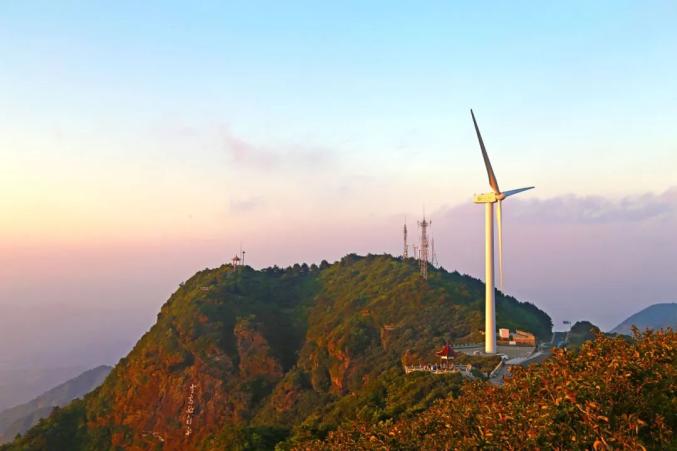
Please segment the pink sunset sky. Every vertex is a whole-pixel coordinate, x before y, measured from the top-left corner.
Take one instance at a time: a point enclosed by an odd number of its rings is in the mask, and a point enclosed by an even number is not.
[[[412,237],[424,209],[430,217],[441,266],[483,279],[483,209],[471,202],[473,194],[490,189],[468,110],[474,108],[501,188],[537,187],[504,203],[505,287],[508,293],[543,308],[561,330],[563,320],[589,320],[606,330],[650,304],[677,300],[677,61],[677,10],[673,2],[614,3],[580,1],[565,5],[495,4],[490,11],[476,4],[456,5],[441,1],[429,7],[344,2],[340,4],[270,3],[263,9],[247,2],[204,2],[199,6],[118,2],[108,5],[17,2],[0,6],[0,317],[0,368],[115,363],[153,323],[160,307],[181,282],[199,270],[227,262],[242,244],[252,267],[333,261],[351,252],[401,254],[405,217]]]

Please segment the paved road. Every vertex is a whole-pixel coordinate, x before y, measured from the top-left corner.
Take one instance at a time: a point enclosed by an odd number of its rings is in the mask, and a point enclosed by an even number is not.
[[[531,357],[524,359],[513,359],[513,363],[508,362],[491,378],[488,380],[493,384],[499,386],[503,385],[504,381],[504,377],[510,377],[510,368],[513,366],[521,366],[525,367],[534,364],[539,364],[550,357],[551,353],[549,350],[545,350],[534,353]]]
[[[502,386],[504,382],[504,377],[507,376],[509,377],[510,373],[510,365],[503,365],[494,375],[494,376],[489,379],[489,382],[493,384],[498,386]]]
[[[549,349],[545,349],[534,354],[531,358],[527,359],[519,364],[522,366],[528,366],[534,364],[538,364],[550,357],[552,353]]]

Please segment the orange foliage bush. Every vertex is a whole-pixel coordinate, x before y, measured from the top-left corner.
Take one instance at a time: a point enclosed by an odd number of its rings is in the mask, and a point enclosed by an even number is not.
[[[673,434],[677,419],[676,374],[677,369],[676,334],[670,330],[636,334],[633,341],[598,335],[594,341],[587,342],[577,351],[555,350],[553,356],[541,364],[515,369],[502,388],[479,382],[467,383],[459,397],[442,400],[413,419],[375,424],[356,423],[331,433],[326,440],[303,443],[298,449],[404,449],[666,449],[675,446]]]

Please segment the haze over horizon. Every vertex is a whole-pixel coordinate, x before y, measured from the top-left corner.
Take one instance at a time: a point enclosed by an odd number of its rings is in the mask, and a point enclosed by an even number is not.
[[[406,215],[412,237],[422,208],[431,213],[440,265],[483,279],[482,208],[471,203],[472,194],[489,189],[468,110],[473,106],[501,187],[507,189],[534,184],[537,189],[505,204],[506,291],[545,310],[558,328],[563,320],[587,319],[606,330],[650,304],[677,301],[674,257],[677,253],[676,103],[677,6],[671,2],[580,2],[563,5],[494,4],[492,13],[477,5],[395,5],[391,3],[325,5],[234,2],[182,6],[165,2],[57,5],[51,2],[7,3],[0,6],[0,263],[0,331],[20,339],[0,342],[0,366],[114,364],[153,322],[160,306],[181,282],[200,269],[224,264],[242,244],[253,267],[336,260],[349,252],[401,254],[401,227]]]

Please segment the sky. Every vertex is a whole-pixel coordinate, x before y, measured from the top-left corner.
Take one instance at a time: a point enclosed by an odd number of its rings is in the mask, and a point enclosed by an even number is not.
[[[471,204],[472,194],[489,190],[469,112],[474,109],[502,189],[536,185],[536,189],[510,199],[505,206],[506,292],[544,308],[559,329],[563,320],[589,319],[606,330],[649,304],[677,300],[677,171],[677,31],[675,2],[585,1],[550,4],[527,2],[263,2],[0,2],[0,339],[0,366],[113,364],[148,329],[161,305],[180,283],[198,270],[226,262],[242,244],[253,267],[334,260],[348,253],[401,253],[401,225],[407,219],[411,229],[424,210],[432,219],[440,264],[483,279],[482,208]],[[24,334],[20,345],[6,339]]]

